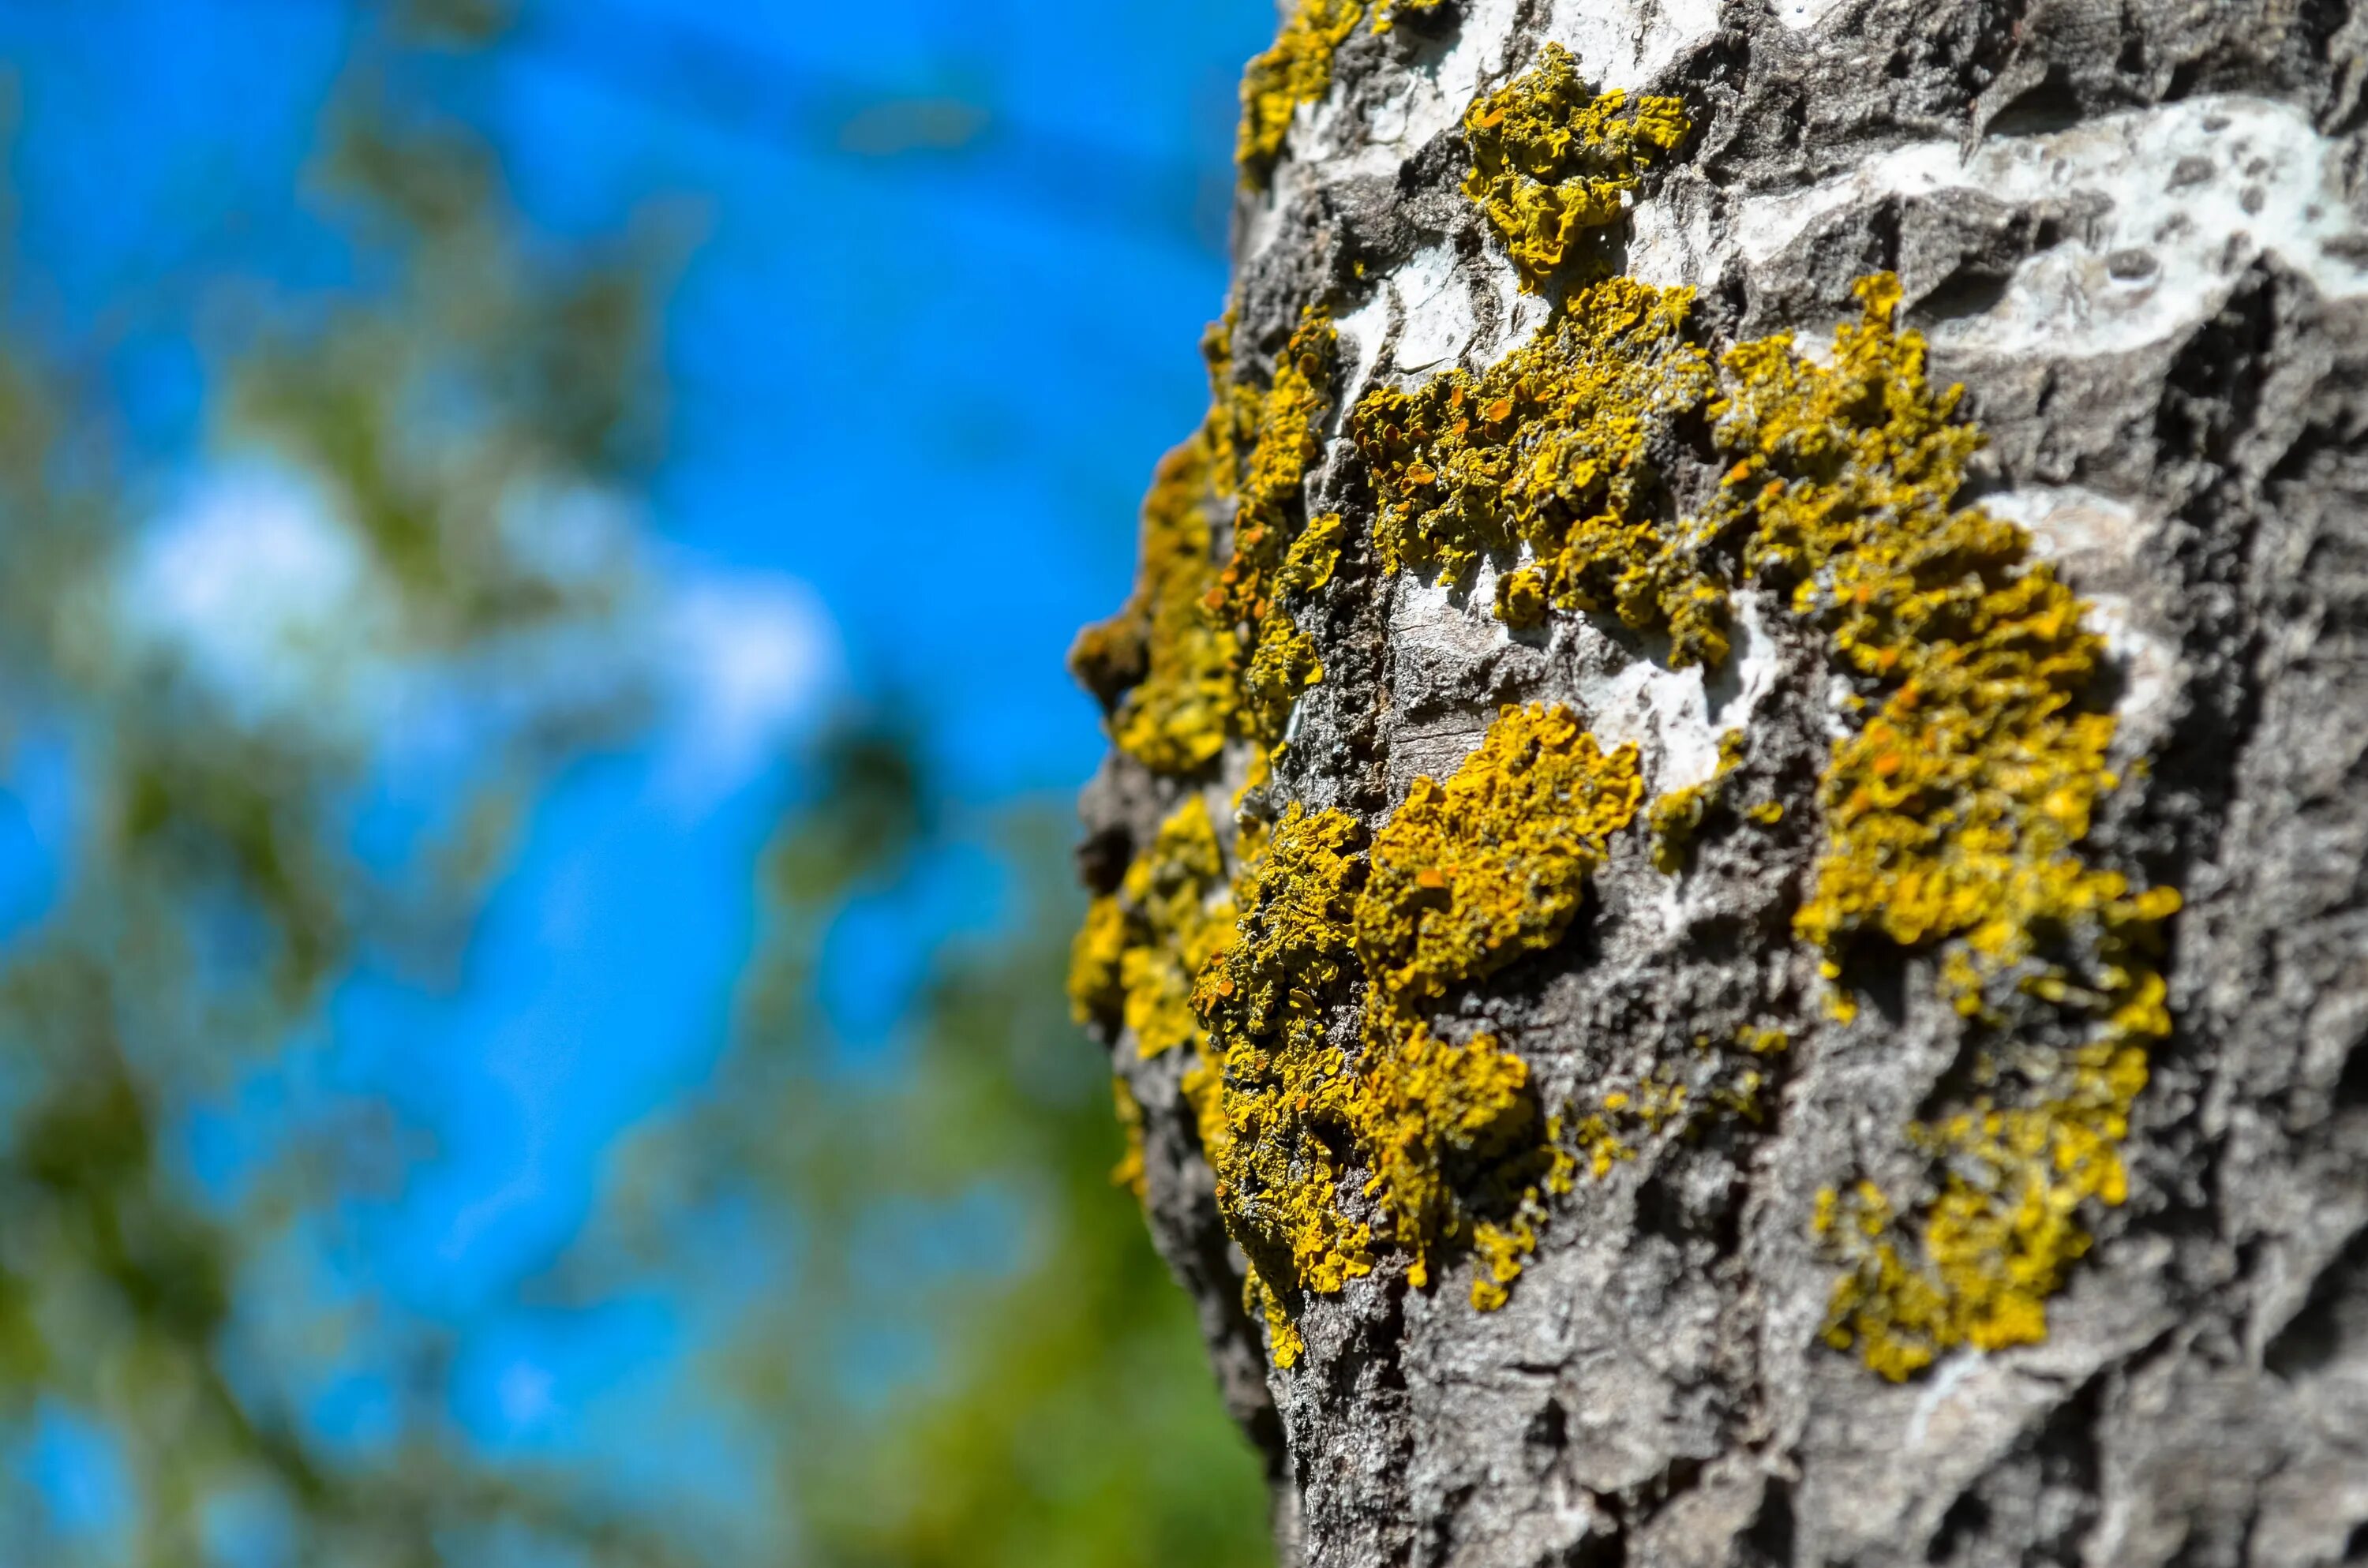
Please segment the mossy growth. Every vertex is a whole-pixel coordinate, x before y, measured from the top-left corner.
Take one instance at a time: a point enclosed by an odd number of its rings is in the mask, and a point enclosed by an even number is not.
[[[1458,368],[1410,390],[1379,388],[1358,403],[1349,430],[1370,468],[1381,505],[1374,540],[1383,567],[1433,570],[1441,582],[1462,582],[1487,556],[1509,566],[1523,549],[1536,563],[1499,576],[1498,614],[1517,625],[1536,619],[1544,602],[1565,610],[1614,611],[1627,626],[1668,637],[1672,665],[1720,664],[1728,650],[1729,592],[1708,529],[1678,521],[1651,451],[1681,420],[1703,408],[1714,390],[1710,358],[1687,334],[1691,294],[1613,278],[1578,290],[1532,341],[1478,377]]]
[[[2146,1047],[2170,1029],[2154,956],[2175,892],[2137,892],[2123,873],[2091,864],[2081,850],[2097,801],[2118,782],[2107,762],[2115,720],[2087,704],[2104,652],[2076,598],[2013,524],[1955,503],[1980,433],[1954,417],[1959,392],[1928,385],[1920,337],[1896,329],[1897,280],[1884,274],[1861,282],[1861,319],[1839,328],[1826,363],[1802,358],[1784,336],[1737,346],[1722,361],[1726,394],[1713,409],[1719,443],[1737,458],[1721,485],[1721,517],[1748,528],[1746,561],[1768,580],[1791,586],[1793,609],[1827,629],[1836,659],[1858,685],[1859,724],[1835,744],[1819,787],[1827,841],[1795,927],[1826,951],[1827,974],[1841,980],[1860,949],[1940,949],[1944,994],[1978,1031],[2022,1036],[2010,1073],[1994,1060],[1982,1075],[1997,1086],[1967,1112],[1910,1131],[1946,1173],[1940,1194],[1910,1222],[1866,1190],[1826,1201],[1820,1229],[1853,1263],[1836,1292],[1827,1336],[1896,1379],[1960,1343],[1991,1349],[2043,1337],[2045,1301],[2089,1241],[2076,1211],[2088,1200],[2118,1204],[2126,1187],[2118,1150],[2145,1074]],[[1902,1227],[1921,1232],[1918,1260],[1896,1237]],[[2035,1048],[2043,1037],[2073,1041],[2057,1052]]]
[[[1262,186],[1269,176],[1298,107],[1322,100],[1333,82],[1333,56],[1370,15],[1373,32],[1390,32],[1396,15],[1436,12],[1445,0],[1297,0],[1272,46],[1248,62],[1241,87],[1242,117],[1237,133],[1236,158],[1244,182]]]
[[[1532,290],[1569,261],[1586,237],[1603,233],[1621,219],[1645,170],[1679,147],[1691,128],[1681,103],[1676,97],[1590,92],[1568,52],[1558,44],[1548,43],[1533,69],[1468,107],[1463,124],[1474,163],[1463,187],[1508,248],[1524,289]]]
[[[1292,1304],[1305,1292],[1332,1293],[1370,1268],[1383,1243],[1409,1255],[1409,1279],[1425,1286],[1442,1254],[1469,1249],[1478,1261],[1472,1299],[1485,1310],[1500,1304],[1535,1242],[1547,1192],[1567,1184],[1571,1159],[1548,1136],[1522,1062],[1489,1034],[1453,1043],[1434,1033],[1429,1016],[1449,991],[1560,940],[1611,835],[1632,821],[1643,790],[1634,746],[1604,754],[1566,709],[1508,709],[1445,785],[1423,778],[1362,857],[1362,826],[1343,812],[1289,810],[1240,883],[1237,938],[1201,972],[1194,999],[1223,1067],[1203,1091],[1215,1098],[1210,1150],[1222,1214],[1251,1263],[1250,1299],[1267,1317],[1279,1362],[1299,1354]],[[1351,1168],[1371,1173],[1352,1197],[1341,1188]]]
[[[1304,485],[1332,415],[1337,331],[1322,312],[1310,310],[1292,335],[1264,388],[1235,379],[1229,327],[1222,323],[1208,336],[1213,403],[1200,430],[1163,460],[1144,508],[1137,590],[1119,615],[1081,633],[1070,655],[1072,669],[1109,709],[1113,744],[1158,774],[1188,778],[1209,768],[1234,736],[1268,749],[1280,742],[1293,702],[1323,676],[1311,639],[1293,624],[1287,608],[1328,582],[1339,557],[1345,529],[1337,515],[1305,518]],[[1232,557],[1221,567],[1214,555],[1219,526],[1231,520]]]

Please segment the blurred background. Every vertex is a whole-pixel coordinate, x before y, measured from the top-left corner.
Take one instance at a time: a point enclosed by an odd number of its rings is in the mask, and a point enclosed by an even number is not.
[[[1121,1150],[1104,1064],[1066,1021],[1059,977],[1075,917],[1069,801],[1103,744],[1060,661],[1070,635],[1125,596],[1143,485],[1206,403],[1196,335],[1221,305],[1236,77],[1274,28],[1269,0],[1138,7],[1047,0],[0,0],[0,1565],[1195,1564],[1265,1560],[1258,1466],[1222,1414],[1188,1316],[1110,1171]]]

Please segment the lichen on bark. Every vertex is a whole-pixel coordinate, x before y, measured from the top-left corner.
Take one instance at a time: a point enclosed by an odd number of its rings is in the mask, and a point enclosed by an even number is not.
[[[2283,1501],[2266,1534],[2237,1505],[2177,1495],[2178,1444],[2218,1440],[2208,1420],[2141,1413],[2146,1379],[2187,1391],[2325,1482],[2368,1436],[2293,1338],[2341,1367],[2368,1210],[2331,1172],[2368,1168],[2341,920],[2309,843],[2368,857],[2368,807],[2328,746],[2259,669],[2368,712],[2368,681],[2298,653],[2351,613],[2305,560],[2341,560],[2368,493],[2338,433],[2368,424],[2368,272],[2342,187],[2357,92],[2302,53],[2260,54],[2202,105],[2150,3],[2104,17],[2135,46],[2082,54],[2043,28],[2016,37],[1982,0],[1701,17],[1470,3],[1393,36],[1362,6],[1302,4],[1247,84],[1236,281],[1208,443],[1206,535],[1186,571],[1230,683],[1201,756],[1170,768],[1124,745],[1090,796],[1095,831],[1139,865],[1189,796],[1207,816],[1233,924],[1193,961],[1194,1048],[1114,1057],[1141,1107],[1152,1228],[1193,1289],[1245,1419],[1272,1423],[1288,1547],[1315,1562],[2055,1561],[2170,1562],[2192,1528],[2276,1562],[2335,1561],[2368,1509],[2250,1471],[2228,1495]],[[1126,1042],[1107,956],[1131,875],[1107,870],[1079,953],[1100,1031]],[[2273,983],[2289,950],[2338,1010]],[[2192,58],[2237,59],[2236,31],[2203,38]],[[1471,1290],[1436,1290],[1448,1261],[1470,1259]]]

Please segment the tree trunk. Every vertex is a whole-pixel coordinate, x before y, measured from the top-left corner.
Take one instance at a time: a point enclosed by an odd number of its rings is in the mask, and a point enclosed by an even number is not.
[[[2308,1563],[2368,1561],[2368,233],[2362,225],[2361,22],[2340,6],[2149,0],[1303,0],[1247,79],[1232,308],[1209,342],[1215,405],[1153,486],[1138,594],[1074,659],[1110,712],[1114,752],[1085,799],[1089,916],[1072,991],[1112,1050],[1152,1233],[1198,1307],[1225,1396],[1272,1460],[1284,1557],[1309,1564]]]

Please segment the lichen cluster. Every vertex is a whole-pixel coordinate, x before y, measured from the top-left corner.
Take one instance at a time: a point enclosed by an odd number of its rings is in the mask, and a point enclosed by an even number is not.
[[[1214,761],[1234,724],[1240,701],[1232,639],[1204,613],[1202,602],[1215,581],[1216,567],[1212,558],[1217,455],[1206,426],[1161,460],[1143,508],[1137,590],[1116,617],[1083,631],[1070,653],[1070,665],[1084,684],[1111,708],[1110,728],[1114,744],[1159,774],[1187,775]]]
[[[1578,290],[1531,342],[1476,378],[1459,367],[1409,390],[1383,386],[1360,400],[1349,429],[1371,469],[1381,505],[1373,542],[1386,570],[1410,566],[1436,572],[1442,582],[1463,581],[1486,556],[1499,560],[1498,615],[1517,624],[1535,619],[1547,604],[1566,610],[1612,610],[1630,627],[1668,636],[1672,664],[1720,663],[1727,650],[1728,594],[1706,530],[1674,518],[1651,449],[1682,417],[1702,408],[1714,390],[1708,356],[1686,335],[1691,293],[1613,278]],[[1513,568],[1516,551],[1528,552],[1534,564]]]
[[[1080,680],[1110,707],[1113,744],[1157,774],[1185,778],[1209,767],[1235,736],[1269,749],[1281,741],[1292,703],[1323,675],[1311,638],[1294,623],[1288,608],[1329,581],[1344,531],[1338,516],[1304,517],[1304,484],[1331,417],[1337,332],[1323,312],[1310,310],[1287,344],[1264,388],[1236,380],[1227,326],[1213,328],[1207,345],[1213,392],[1212,410],[1195,435],[1163,459],[1143,509],[1141,560],[1136,590],[1118,616],[1081,632],[1069,659]],[[1213,555],[1219,527],[1231,521],[1232,559],[1221,566]]]
[[[1827,841],[1795,928],[1823,949],[1835,978],[1868,946],[1940,949],[1942,993],[1981,1035],[2021,1047],[1985,1058],[1986,1093],[1966,1112],[1910,1130],[1945,1176],[1919,1219],[1922,1260],[1904,1257],[1890,1203],[1863,1190],[1826,1201],[1819,1228],[1853,1264],[1837,1290],[1827,1336],[1896,1379],[1960,1343],[1991,1349],[2043,1337],[2045,1302],[2089,1241],[2077,1213],[2084,1202],[2120,1203],[2126,1186],[2119,1153],[2150,1044],[2170,1029],[2154,955],[2177,892],[2138,890],[2081,852],[2096,802],[2118,782],[2108,762],[2112,714],[2086,707],[2104,651],[2074,597],[2015,525],[1954,503],[1980,433],[1954,417],[1958,392],[1928,386],[1920,337],[1894,326],[1899,287],[1887,274],[1861,281],[1862,319],[1839,328],[1827,363],[1804,358],[1784,336],[1737,346],[1722,361],[1726,394],[1713,409],[1718,442],[1736,458],[1722,483],[1720,511],[1750,529],[1746,562],[1767,581],[1792,587],[1792,608],[1827,630],[1837,663],[1856,681],[1854,731],[1836,742],[1818,790]]]
[[[1434,1039],[1425,1015],[1450,993],[1559,941],[1581,906],[1586,878],[1601,863],[1609,838],[1632,822],[1644,793],[1636,747],[1626,744],[1606,754],[1566,708],[1508,709],[1443,787],[1421,777],[1373,845],[1371,881],[1357,908],[1357,949],[1371,982],[1364,1018],[1368,1056],[1387,1069],[1372,1081],[1366,1131],[1396,1240],[1413,1254],[1417,1283],[1427,1278],[1431,1253],[1469,1233],[1486,1266],[1474,1283],[1473,1301],[1485,1309],[1500,1304],[1543,1215],[1537,1186],[1557,1159],[1526,1095],[1526,1067],[1486,1033],[1457,1048]]]
[[[1468,1246],[1480,1259],[1472,1298],[1484,1310],[1502,1303],[1544,1216],[1543,1189],[1567,1178],[1568,1159],[1551,1141],[1522,1062],[1488,1033],[1453,1043],[1434,1033],[1429,1015],[1450,992],[1560,940],[1611,836],[1632,820],[1643,791],[1634,746],[1604,754],[1566,709],[1508,709],[1444,785],[1421,778],[1365,854],[1362,824],[1343,812],[1289,809],[1240,882],[1238,937],[1202,970],[1194,1000],[1221,1065],[1201,1119],[1223,1215],[1251,1264],[1250,1300],[1267,1316],[1277,1359],[1286,1365],[1299,1353],[1291,1306],[1304,1292],[1331,1293],[1371,1267],[1383,1243],[1407,1255],[1409,1280],[1424,1286],[1442,1254]],[[1361,1187],[1343,1193],[1350,1170],[1369,1173]]]
[[[1233,466],[1233,551],[1202,604],[1209,619],[1235,634],[1241,694],[1241,728],[1249,738],[1269,748],[1281,740],[1292,703],[1323,676],[1311,639],[1285,610],[1286,598],[1303,598],[1328,581],[1338,559],[1342,526],[1338,515],[1304,517],[1304,477],[1319,454],[1335,398],[1330,384],[1338,334],[1324,313],[1309,311],[1287,345],[1264,395],[1233,398],[1218,405],[1228,426],[1222,445],[1239,459]]]
[[[1388,32],[1397,13],[1427,13],[1436,10],[1444,0],[1377,0],[1369,6],[1364,0],[1298,0],[1271,47],[1249,62],[1241,87],[1242,117],[1237,134],[1236,157],[1244,180],[1260,185],[1269,177],[1298,106],[1319,101],[1331,87],[1334,55],[1370,15],[1373,32]]]
[[[1335,403],[1333,329],[1311,311],[1262,386],[1235,378],[1224,334],[1212,337],[1215,404],[1199,434],[1164,464],[1145,508],[1144,576],[1129,609],[1080,642],[1079,670],[1109,704],[1120,748],[1193,790],[1080,933],[1071,983],[1080,1011],[1154,1053],[1190,1046],[1183,1088],[1279,1362],[1299,1354],[1294,1308],[1400,1255],[1417,1287],[1451,1252],[1474,1256],[1474,1302],[1495,1307],[1535,1246],[1549,1195],[1715,1118],[1756,1122],[1783,1029],[1748,1024],[1688,1070],[1667,1059],[1557,1119],[1543,1116],[1523,1062],[1490,1032],[1446,1039],[1441,1005],[1565,934],[1607,848],[1645,801],[1635,748],[1604,752],[1565,709],[1508,709],[1444,785],[1423,778],[1377,833],[1340,810],[1245,813],[1228,849],[1202,803],[1214,762],[1238,739],[1260,781],[1303,689],[1323,676],[1314,640],[1294,616],[1352,548],[1454,584],[1494,563],[1500,618],[1525,626],[1555,610],[1614,614],[1682,666],[1725,660],[1731,593],[1754,582],[1822,632],[1843,687],[1843,723],[1817,785],[1824,841],[1793,930],[1821,953],[1839,1019],[1865,965],[1928,953],[1975,1048],[1973,1098],[1905,1132],[1930,1172],[1924,1190],[1896,1200],[1869,1182],[1820,1195],[1815,1230],[1842,1265],[1825,1334],[1889,1378],[1906,1377],[1956,1345],[1998,1348],[2044,1335],[2047,1301],[2090,1243],[2083,1211],[2125,1198],[2121,1150],[2151,1044],[2170,1030],[2157,954],[2176,892],[2140,890],[2083,849],[2097,803],[2114,788],[2112,715],[2093,703],[2103,645],[2021,529],[1957,500],[1982,437],[1925,378],[1921,338],[1896,326],[1896,280],[1864,279],[1861,313],[1816,358],[1780,335],[1712,354],[1697,339],[1689,293],[1600,275],[1579,236],[1616,221],[1642,172],[1689,131],[1675,100],[1587,94],[1567,54],[1549,45],[1537,68],[1466,113],[1474,166],[1465,189],[1508,242],[1527,284],[1564,284],[1553,319],[1496,367],[1369,392],[1349,421],[1378,503],[1370,540],[1334,514],[1306,517],[1303,490]],[[1305,0],[1245,84],[1244,167],[1275,156],[1292,108],[1325,90],[1333,52],[1369,14],[1352,0]],[[1740,810],[1724,800],[1748,741],[1741,729],[1722,736],[1717,773],[1652,804],[1655,863],[1674,876],[1713,812],[1779,821],[1777,799]],[[1691,441],[1725,472],[1701,515],[1684,516],[1659,465]]]
[[[1684,869],[1690,858],[1692,842],[1707,816],[1724,803],[1727,782],[1743,762],[1747,744],[1747,733],[1739,727],[1723,733],[1718,743],[1718,759],[1711,778],[1668,791],[1655,800],[1648,816],[1654,844],[1653,858],[1656,869],[1672,876]]]
[[[1680,144],[1691,128],[1681,103],[1674,97],[1591,92],[1578,75],[1573,58],[1558,44],[1548,43],[1535,68],[1469,106],[1463,120],[1474,164],[1463,187],[1508,248],[1524,289],[1532,289],[1567,263],[1584,236],[1602,233],[1620,221],[1645,170]]]
[[[1192,981],[1205,961],[1232,939],[1234,913],[1224,856],[1201,796],[1190,794],[1161,826],[1151,846],[1131,864],[1117,892],[1096,900],[1073,948],[1069,988],[1077,1020],[1123,1025],[1146,1058],[1201,1040],[1190,1003]]]

